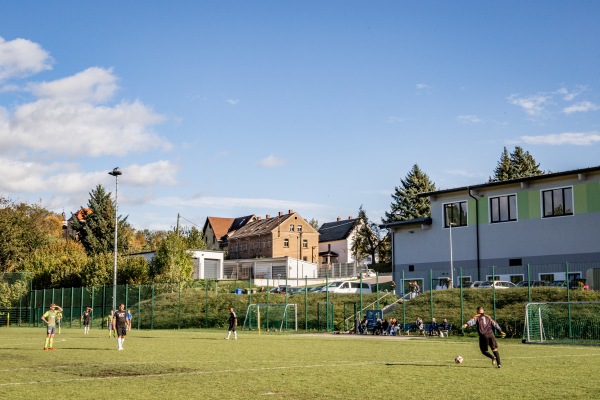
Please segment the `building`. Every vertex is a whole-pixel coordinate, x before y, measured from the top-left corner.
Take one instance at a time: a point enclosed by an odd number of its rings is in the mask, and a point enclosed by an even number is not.
[[[254,221],[248,223],[228,236],[228,259],[274,258],[289,257],[313,263],[318,262],[318,248],[319,232],[314,228],[297,213],[290,209],[286,215],[281,212],[275,218],[268,215],[263,219],[259,217]]]
[[[551,281],[584,278],[588,269],[600,261],[600,166],[576,170],[425,193],[431,201],[431,217],[413,220],[388,223],[380,226],[389,230],[392,238],[392,257],[394,280],[403,284],[398,286],[398,292],[406,292],[409,280],[417,280],[425,291],[450,278],[457,287],[462,272],[463,281],[499,279],[517,282],[526,278],[529,270],[535,280]]]
[[[227,244],[229,236],[249,222],[256,221],[257,217],[253,215],[235,218],[207,217],[202,230],[202,237],[209,249],[227,251]]]
[[[347,263],[354,263],[355,261],[351,248],[356,233],[357,221],[350,216],[346,221],[339,218],[333,222],[324,223],[319,229],[319,260],[320,264]]]
[[[224,252],[212,250],[188,250],[192,257],[193,265],[193,271],[192,275],[193,279],[224,279]],[[129,257],[144,257],[148,263],[152,262],[156,252],[145,252],[130,254]]]

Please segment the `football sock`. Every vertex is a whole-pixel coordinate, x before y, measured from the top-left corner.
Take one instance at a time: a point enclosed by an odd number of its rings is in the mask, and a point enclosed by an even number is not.
[[[50,337],[49,340],[49,347],[53,347],[53,337]]]
[[[49,339],[47,336],[45,340],[45,344],[44,346],[45,348],[49,347]]]
[[[495,355],[497,361],[497,365],[501,365],[501,363],[499,353],[498,351],[494,351],[494,357]]]
[[[482,354],[491,359],[492,359],[495,357],[487,351],[483,352],[482,353]]]
[[[237,339],[237,331],[235,331],[234,334],[234,339]]]

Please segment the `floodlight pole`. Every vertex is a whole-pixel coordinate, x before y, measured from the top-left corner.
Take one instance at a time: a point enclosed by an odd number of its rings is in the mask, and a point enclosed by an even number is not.
[[[452,233],[452,227],[455,223],[449,223],[449,235],[450,255],[450,280],[451,278],[450,287],[447,289],[452,289],[454,284],[454,275],[453,270],[454,272],[453,263],[453,254]]]
[[[107,174],[115,177],[115,202],[114,206],[115,210],[115,221],[114,244],[114,255],[113,278],[113,293],[112,310],[115,311],[116,309],[117,281],[117,262],[118,240],[118,202],[118,176],[122,175],[122,173],[117,166],[112,171]]]

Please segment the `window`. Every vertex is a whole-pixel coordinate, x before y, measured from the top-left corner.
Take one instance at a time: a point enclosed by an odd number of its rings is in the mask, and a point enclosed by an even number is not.
[[[517,258],[513,259],[509,259],[509,266],[522,266],[522,259],[520,258]]]
[[[294,232],[294,227],[296,227],[292,224],[290,224],[290,232]]]
[[[409,272],[414,272],[414,267],[415,269],[414,265],[409,265],[408,268]]]
[[[490,198],[490,213],[491,223],[505,222],[517,220],[516,203],[516,195],[508,195],[506,196],[502,196]]]
[[[572,187],[562,188],[544,191],[542,191],[543,215],[544,218],[551,217],[569,215],[573,215],[573,210]]]
[[[302,247],[304,248],[308,248],[308,240],[304,239],[303,240]]]
[[[302,225],[297,225],[297,232],[302,232]]]
[[[269,239],[267,242],[267,247],[270,248],[271,246],[271,242]]]
[[[284,239],[284,246],[285,248],[289,248],[289,239]]]
[[[450,203],[444,204],[444,214],[445,228],[448,228],[451,224],[454,226],[467,226],[467,204],[466,200],[461,202]]]

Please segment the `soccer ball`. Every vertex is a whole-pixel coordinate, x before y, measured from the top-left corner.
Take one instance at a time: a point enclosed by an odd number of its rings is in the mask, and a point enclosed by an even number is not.
[[[455,361],[456,364],[461,364],[463,361],[463,357],[459,356],[456,356]]]

